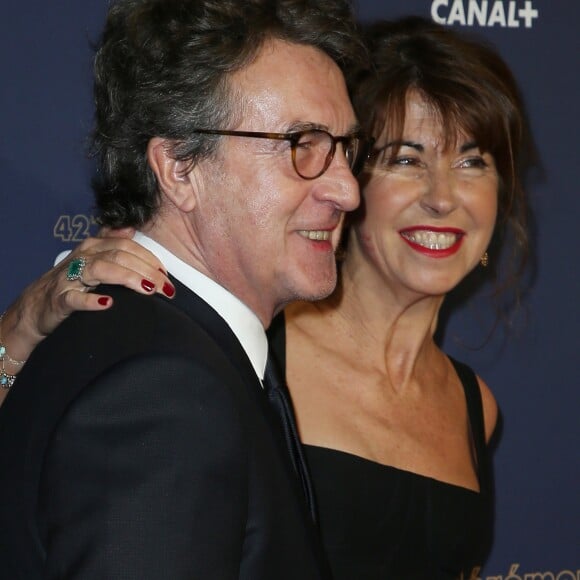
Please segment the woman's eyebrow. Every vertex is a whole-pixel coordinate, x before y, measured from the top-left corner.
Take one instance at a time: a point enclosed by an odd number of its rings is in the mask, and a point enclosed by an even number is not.
[[[479,147],[476,141],[470,141],[463,144],[460,148],[460,152],[463,153],[472,149],[480,148]]]
[[[409,147],[415,149],[420,152],[424,152],[424,147],[422,144],[411,141],[405,140],[395,140],[389,142],[383,146],[378,148],[380,150],[385,150],[389,148],[394,148]]]

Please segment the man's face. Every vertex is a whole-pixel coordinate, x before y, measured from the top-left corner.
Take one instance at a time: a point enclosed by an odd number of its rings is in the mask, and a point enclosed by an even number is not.
[[[272,316],[289,302],[299,299],[314,300],[325,297],[334,289],[336,282],[335,250],[339,240],[343,213],[354,209],[359,203],[358,185],[349,168],[341,145],[337,145],[335,156],[327,171],[315,180],[304,180],[293,169],[290,142],[232,136],[224,136],[215,157],[199,162],[189,176],[197,192],[196,206],[191,216],[200,258],[210,276],[247,304],[267,327]],[[349,134],[355,130],[356,122],[341,72],[330,58],[315,48],[276,40],[265,44],[255,62],[230,78],[234,93],[241,95],[241,121],[237,127],[210,127],[216,129],[285,133],[310,128],[322,128],[336,136]]]

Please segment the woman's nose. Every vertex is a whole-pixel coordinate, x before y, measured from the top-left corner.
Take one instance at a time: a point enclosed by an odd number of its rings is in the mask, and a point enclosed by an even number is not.
[[[437,171],[430,175],[427,181],[425,190],[420,200],[421,207],[433,217],[444,217],[450,214],[457,207],[457,198],[454,191],[454,185],[453,180],[446,171]]]

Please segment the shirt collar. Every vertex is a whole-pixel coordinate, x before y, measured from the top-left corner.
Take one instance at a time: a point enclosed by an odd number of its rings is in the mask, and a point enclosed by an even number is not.
[[[133,239],[138,243],[153,253],[164,265],[172,275],[200,297],[222,317],[237,337],[248,357],[258,377],[262,380],[267,359],[268,345],[266,334],[264,328],[256,314],[234,295],[223,287],[208,277],[180,259],[158,243],[141,232],[136,232]]]

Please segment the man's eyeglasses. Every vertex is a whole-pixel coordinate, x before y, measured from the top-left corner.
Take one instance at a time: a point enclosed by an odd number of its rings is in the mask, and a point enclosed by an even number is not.
[[[360,172],[368,156],[374,140],[366,138],[363,134],[359,132],[343,136],[334,136],[322,129],[311,129],[287,133],[258,132],[202,129],[195,129],[195,133],[214,135],[220,135],[290,141],[291,147],[291,154],[293,166],[297,174],[302,178],[308,180],[316,179],[326,171],[334,158],[337,143],[341,143],[350,169],[355,176]]]

